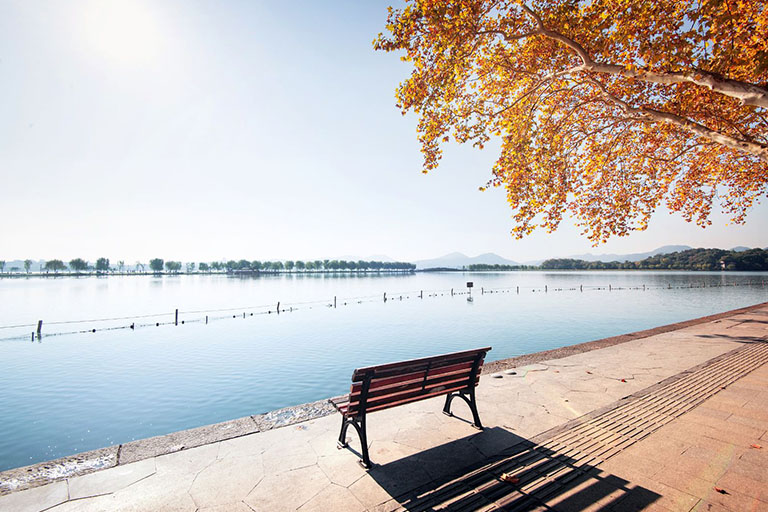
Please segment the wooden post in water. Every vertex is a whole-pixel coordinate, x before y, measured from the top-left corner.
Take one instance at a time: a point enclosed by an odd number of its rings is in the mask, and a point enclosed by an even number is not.
[[[244,311],[243,313],[243,317],[245,320],[246,316],[246,314]]]
[[[516,286],[516,293],[519,294],[519,286]]]
[[[338,297],[334,296],[333,307],[336,308],[337,306],[337,298]]]
[[[277,305],[277,312],[279,315],[280,311],[280,303],[278,300]]]
[[[643,291],[647,290],[646,289],[646,285],[644,283],[643,285]]]
[[[178,309],[176,309],[175,312],[175,325],[178,326]]]
[[[208,315],[205,316],[205,322],[207,326],[208,323]]]
[[[383,295],[383,300],[386,304],[387,299],[386,296],[386,292],[384,292]]]
[[[548,289],[546,284],[545,287],[545,293],[547,293]]]
[[[452,287],[451,292],[451,296],[455,295],[454,294],[454,291]]]
[[[580,292],[583,292],[583,285],[580,285]]]
[[[484,287],[481,287],[481,295],[484,295]]]
[[[37,338],[40,339],[41,339],[41,333],[43,321],[41,320],[38,321],[37,330]]]
[[[423,299],[423,290],[420,290],[420,296],[419,294],[420,299]]]
[[[612,289],[611,285],[609,283],[609,291],[613,290]]]

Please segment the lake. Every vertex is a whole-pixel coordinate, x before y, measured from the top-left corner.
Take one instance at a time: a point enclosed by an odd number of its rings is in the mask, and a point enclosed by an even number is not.
[[[133,276],[0,279],[0,409],[4,431],[0,439],[0,471],[123,442],[232,419],[346,393],[354,367],[491,345],[489,360],[501,359],[672,323],[768,301],[768,273],[618,272],[545,272],[274,275],[253,278],[221,275]],[[39,319],[43,320],[42,339],[31,340]],[[468,301],[466,281],[473,281],[472,301]]]

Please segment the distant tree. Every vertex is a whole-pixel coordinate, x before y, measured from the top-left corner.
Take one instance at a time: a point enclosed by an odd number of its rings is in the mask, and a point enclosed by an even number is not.
[[[181,268],[181,262],[177,261],[166,261],[165,264],[165,268],[170,272],[174,272],[174,273],[178,272]]]
[[[150,269],[155,272],[162,272],[164,265],[164,260],[160,258],[154,258],[156,259],[151,259],[149,262]]]
[[[110,267],[109,259],[107,258],[102,258],[97,258],[95,267],[97,272],[104,272],[109,271]]]
[[[118,263],[118,269],[120,273],[122,273],[125,267],[125,263],[123,260],[119,260]]]
[[[242,270],[249,270],[251,267],[251,262],[248,260],[242,259],[237,262],[237,269]]]
[[[229,260],[224,264],[227,271],[232,271],[237,269],[237,261],[233,260]]]
[[[139,261],[138,260],[135,264],[136,269],[140,271],[140,272],[144,272],[145,266],[144,264]]]
[[[0,260],[0,273],[2,273],[4,269],[5,265],[6,262],[4,260]]]
[[[304,270],[306,267],[306,265],[304,261],[298,260],[295,263],[295,268],[298,270]]]
[[[295,264],[296,263],[292,260],[289,260],[284,263],[284,265],[286,270],[290,271],[294,268]]]
[[[326,259],[327,260],[323,260],[322,264],[322,268],[325,270],[329,270],[331,268],[329,267],[330,261]],[[319,265],[318,268],[320,268]]]
[[[222,267],[221,263],[217,261],[213,261],[210,265],[211,269],[212,269],[215,271],[219,271],[223,268]]]
[[[251,269],[255,270],[257,271],[262,269],[262,262],[259,261],[259,260],[255,260],[251,262]]]
[[[315,267],[315,262],[313,261],[307,261],[305,264],[306,271],[307,270],[311,271],[313,270],[317,267]]]
[[[282,270],[284,267],[283,263],[279,261],[274,261],[276,262],[271,262],[271,269],[277,271]]]
[[[186,272],[189,273],[193,273],[195,270],[195,266],[197,265],[193,262],[189,262],[187,263],[186,264]]]
[[[54,271],[54,273],[58,273],[58,271],[66,269],[66,266],[61,260],[56,259],[50,260],[46,262],[45,267],[46,270]]]
[[[10,273],[18,273],[20,270],[21,269],[17,266],[14,266],[10,268]]]
[[[200,272],[208,272],[210,268],[208,264],[204,262],[200,262],[198,266]]]
[[[32,264],[32,260],[28,259],[24,260],[24,268],[26,273],[29,273]]]
[[[79,272],[87,270],[88,266],[87,262],[80,258],[74,258],[76,259],[70,260],[69,265],[70,269],[76,272]]]

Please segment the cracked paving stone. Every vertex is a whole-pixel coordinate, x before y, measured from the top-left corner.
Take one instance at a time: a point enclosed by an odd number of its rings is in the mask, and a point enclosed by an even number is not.
[[[319,467],[315,465],[277,474],[266,475],[247,496],[243,501],[253,509],[259,511],[270,511],[295,510],[310,500],[324,489],[332,484],[328,478]]]
[[[260,457],[235,457],[233,458],[219,459],[199,473],[189,489],[189,493],[199,507],[213,506],[222,503],[239,501],[245,498],[264,476],[264,472]]]

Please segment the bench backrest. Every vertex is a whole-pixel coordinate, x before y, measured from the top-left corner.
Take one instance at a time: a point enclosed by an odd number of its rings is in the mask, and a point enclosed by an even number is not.
[[[470,389],[477,385],[484,358],[491,347],[477,349],[430,357],[356,369],[353,374],[347,414],[353,416],[367,412],[371,412],[464,389]]]

